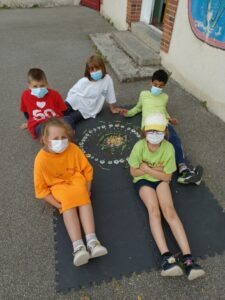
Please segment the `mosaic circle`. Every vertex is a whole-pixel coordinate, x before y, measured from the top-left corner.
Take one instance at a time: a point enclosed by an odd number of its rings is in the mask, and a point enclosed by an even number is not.
[[[119,121],[111,122],[106,122],[100,121],[98,126],[94,128],[87,130],[83,132],[82,138],[79,143],[80,147],[86,155],[89,160],[102,167],[107,169],[107,168],[126,163],[128,159],[130,153],[134,145],[140,137],[137,126],[136,128],[131,124],[125,124]]]

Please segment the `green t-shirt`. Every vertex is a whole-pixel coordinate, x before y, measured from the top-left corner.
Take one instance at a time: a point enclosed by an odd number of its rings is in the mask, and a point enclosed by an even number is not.
[[[140,164],[143,162],[147,163],[150,167],[163,167],[163,171],[167,174],[172,174],[176,169],[175,152],[172,144],[164,139],[161,143],[160,147],[155,152],[151,152],[148,147],[146,139],[142,139],[136,143],[131,152],[130,156],[128,160],[129,166],[135,168],[139,168]],[[156,178],[147,174],[143,174],[145,175],[134,177],[133,180],[134,183],[142,179],[155,182],[160,180]]]
[[[131,117],[141,112],[142,110],[142,121],[141,128],[145,127],[144,126],[145,121],[146,117],[155,112],[160,113],[164,115],[166,119],[169,119],[170,117],[168,113],[166,108],[168,100],[168,95],[165,93],[161,93],[161,94],[157,96],[153,96],[150,91],[142,91],[140,94],[139,99],[137,104],[134,108],[130,109],[126,115],[126,117]]]

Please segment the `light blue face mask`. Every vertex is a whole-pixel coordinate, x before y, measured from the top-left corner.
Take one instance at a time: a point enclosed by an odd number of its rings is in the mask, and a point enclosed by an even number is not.
[[[101,70],[97,70],[99,71],[91,72],[90,71],[90,75],[93,80],[97,81],[101,79],[102,79],[102,77],[103,75]]]
[[[157,88],[159,87],[152,86],[150,90],[150,91],[153,96],[157,96],[162,93],[162,88]]]
[[[48,89],[46,87],[43,87],[39,88],[32,88],[31,91],[31,95],[36,96],[38,98],[42,98],[48,93]]]

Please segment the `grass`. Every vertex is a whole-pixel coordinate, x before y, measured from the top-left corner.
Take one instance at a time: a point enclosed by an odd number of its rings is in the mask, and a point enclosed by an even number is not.
[[[4,3],[1,7],[0,5],[0,9],[10,9],[11,7],[5,4]]]
[[[200,101],[200,105],[208,111],[208,108],[207,101]]]
[[[18,5],[11,7],[5,4],[4,4],[0,6],[0,9],[12,9],[10,8],[21,9],[19,8],[23,9],[28,8],[29,9],[40,8],[40,5],[36,4],[34,4],[30,7],[26,7]]]

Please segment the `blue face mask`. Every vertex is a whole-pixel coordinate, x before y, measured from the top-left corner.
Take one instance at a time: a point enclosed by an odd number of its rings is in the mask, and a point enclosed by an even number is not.
[[[153,96],[157,96],[162,93],[162,88],[157,88],[159,87],[152,86],[150,90],[150,91]]]
[[[48,89],[46,87],[43,87],[39,88],[32,88],[31,91],[31,95],[36,96],[38,98],[42,98],[48,93]]]
[[[90,75],[93,80],[97,81],[101,79],[102,79],[102,77],[103,75],[101,70],[97,70],[99,71],[91,72],[90,71]]]

